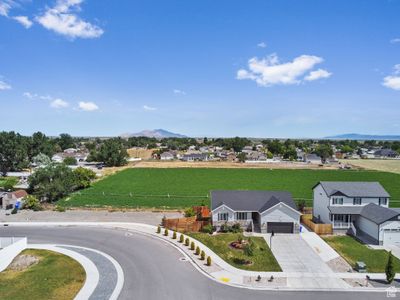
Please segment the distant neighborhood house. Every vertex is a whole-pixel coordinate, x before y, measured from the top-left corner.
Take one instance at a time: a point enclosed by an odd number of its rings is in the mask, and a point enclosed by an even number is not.
[[[17,202],[21,202],[22,203],[23,198],[27,196],[28,195],[26,191],[24,190],[16,190],[18,191],[10,192],[6,192],[0,193],[0,204],[3,210],[4,209],[13,209],[17,203]]]

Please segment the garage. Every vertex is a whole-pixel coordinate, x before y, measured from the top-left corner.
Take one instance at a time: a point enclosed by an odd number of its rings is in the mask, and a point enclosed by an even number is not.
[[[400,246],[400,230],[385,230],[383,236],[383,245],[396,245]]]
[[[272,231],[275,233],[293,233],[293,230],[294,226],[293,222],[267,222],[267,233],[272,233]]]

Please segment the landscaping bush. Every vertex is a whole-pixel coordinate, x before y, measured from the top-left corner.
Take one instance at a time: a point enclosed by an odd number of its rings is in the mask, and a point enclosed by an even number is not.
[[[204,250],[202,250],[200,256],[202,261],[203,260],[205,259],[205,254]]]
[[[160,234],[161,232],[161,227],[159,225],[157,228],[157,233]]]
[[[253,241],[252,241],[249,237],[248,242],[245,246],[243,250],[244,250],[245,255],[249,256],[253,256],[254,255],[255,245]]]
[[[211,258],[209,255],[207,258],[207,264],[206,262],[207,266],[211,266]]]
[[[193,208],[189,207],[191,208],[187,208],[184,213],[185,215],[185,217],[192,217],[196,215],[196,213]]]
[[[176,239],[177,238],[177,234],[176,231],[173,231],[173,234],[172,239]]]
[[[185,246],[189,246],[189,238],[186,238],[185,241]]]
[[[43,210],[42,209],[42,207],[40,205],[39,201],[35,196],[31,195],[27,195],[23,200],[23,208],[27,209],[31,209],[35,211]]]
[[[64,207],[57,205],[54,210],[58,212],[65,212],[66,211],[65,207]]]
[[[390,284],[393,282],[395,275],[396,274],[394,269],[393,260],[393,256],[391,251],[390,250],[388,257],[387,265],[386,266],[385,270],[387,282]]]
[[[196,248],[195,254],[198,255],[200,254],[200,249],[198,245]]]
[[[238,243],[242,244],[243,240],[243,235],[241,234],[239,234],[237,240]]]
[[[240,225],[239,223],[234,223],[236,224],[232,225],[231,230],[232,233],[239,233],[243,232],[243,230]]]
[[[195,243],[192,241],[190,245],[190,250],[195,250]]]
[[[17,214],[18,210],[18,209],[14,207],[12,211],[11,210],[11,214]]]
[[[181,234],[179,240],[180,243],[183,243],[184,241],[184,236],[185,235]]]
[[[212,225],[210,224],[203,226],[202,230],[201,231],[205,233],[212,234],[214,231],[214,229]]]
[[[166,229],[165,227],[164,236],[168,236],[169,232],[167,227]]]

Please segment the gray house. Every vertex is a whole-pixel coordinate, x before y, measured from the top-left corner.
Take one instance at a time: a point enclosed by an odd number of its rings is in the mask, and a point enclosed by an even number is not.
[[[313,189],[314,198],[313,205],[313,216],[315,221],[325,223],[332,224],[334,231],[348,231],[357,237],[370,243],[383,245],[390,244],[400,244],[400,211],[389,208],[389,204],[390,196],[384,188],[377,182],[319,182]]]
[[[299,230],[301,213],[297,211],[297,207],[290,193],[283,191],[211,191],[211,199],[212,219],[213,225],[219,229],[222,224],[232,225],[238,222],[243,229],[258,232],[268,233],[272,232],[279,233],[297,233]]]

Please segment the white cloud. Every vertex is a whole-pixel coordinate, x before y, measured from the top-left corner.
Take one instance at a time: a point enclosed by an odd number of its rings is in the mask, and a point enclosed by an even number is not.
[[[33,22],[26,16],[16,16],[14,17],[13,18],[13,19],[20,23],[22,25],[26,28],[28,29],[29,28],[33,25]]]
[[[36,98],[38,96],[37,94],[33,94],[29,92],[25,92],[24,91],[23,96],[27,98],[32,99]]]
[[[257,44],[257,47],[264,48],[268,47],[266,46],[268,45],[264,42],[261,42]]]
[[[186,92],[182,90],[178,89],[174,89],[173,92],[175,94],[186,95]]]
[[[323,63],[323,58],[317,56],[307,55],[303,55],[296,57],[293,61],[285,63],[280,63],[278,56],[276,54],[272,54],[260,60],[256,57],[252,58],[248,61],[248,70],[240,69],[237,73],[237,80],[249,79],[255,81],[260,86],[271,86],[279,84],[284,85],[299,84],[304,80],[303,76],[309,71],[310,71],[318,64]]]
[[[54,98],[48,95],[41,95],[34,93],[28,92],[24,92],[23,95],[25,97],[31,99],[49,100],[51,100],[53,99]]]
[[[62,108],[65,108],[69,106],[69,103],[59,98],[58,98],[54,100],[50,103],[50,106],[53,108],[59,109]]]
[[[77,38],[96,38],[101,36],[104,32],[101,28],[81,19],[76,13],[80,11],[80,4],[85,0],[58,0],[55,6],[47,9],[43,15],[36,17],[37,22],[47,29],[68,37],[72,39]]]
[[[321,79],[326,78],[328,78],[333,74],[323,69],[319,69],[315,71],[311,71],[304,79],[307,81],[312,81]]]
[[[393,68],[394,69],[393,74],[385,77],[383,79],[382,85],[388,88],[390,88],[394,90],[399,90],[400,92],[400,64],[396,64]]]
[[[81,101],[80,103],[79,101],[79,109],[83,110],[84,111],[94,111],[99,109],[99,107],[93,102],[85,102]]]
[[[0,15],[3,16],[8,17],[8,14],[10,10],[13,3],[13,1],[10,1],[6,0],[4,1],[0,1]]]
[[[390,40],[390,43],[395,44],[396,43],[400,43],[400,38],[394,38]]]
[[[0,91],[3,90],[10,90],[12,88],[11,85],[10,85],[5,82],[0,80]]]
[[[157,108],[145,105],[143,107],[144,110],[149,111],[153,111],[157,110]]]

